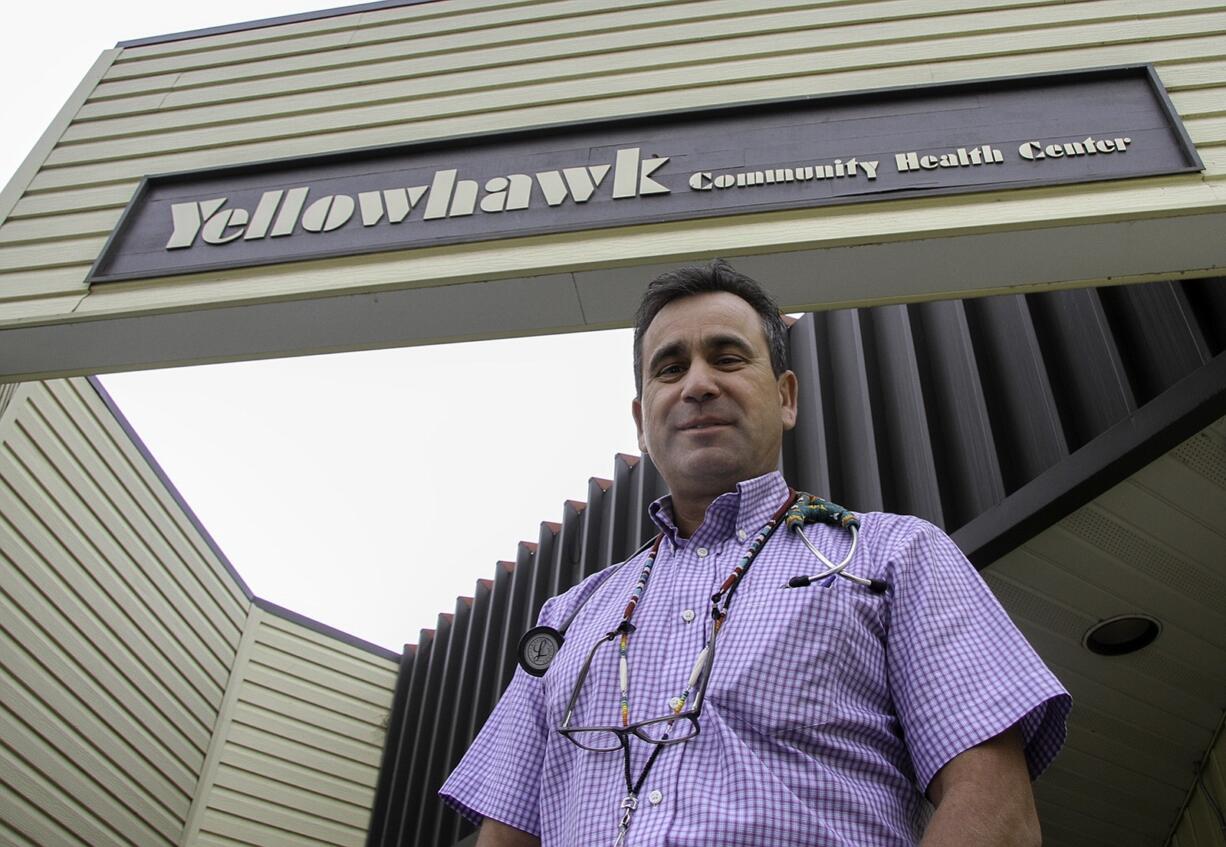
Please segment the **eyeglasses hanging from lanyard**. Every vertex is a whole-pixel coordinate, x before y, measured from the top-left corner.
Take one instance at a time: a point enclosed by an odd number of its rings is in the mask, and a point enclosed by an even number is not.
[[[781,521],[799,535],[806,547],[827,567],[818,575],[793,577],[786,586],[797,589],[827,577],[842,576],[879,594],[887,588],[885,581],[862,578],[845,572],[858,543],[859,522],[855,515],[836,505],[804,493],[798,495],[790,488],[787,500],[756,535],[738,563],[711,598],[712,627],[708,639],[697,656],[684,690],[669,702],[671,714],[630,723],[628,644],[635,627],[631,621],[648,585],[663,536],[657,535],[618,625],[597,640],[588,653],[576,679],[558,732],[580,748],[595,752],[622,752],[626,793],[619,806],[621,814],[613,847],[622,847],[645,780],[665,746],[687,742],[699,734],[701,713],[712,672],[718,635],[728,615],[732,598],[757,556]],[[620,726],[572,726],[574,711],[598,648],[619,637],[618,673],[620,694]],[[542,675],[562,645],[563,634],[578,613],[576,608],[559,630],[539,626],[525,635],[520,644],[520,662],[530,674]],[[853,540],[847,555],[836,565],[813,546],[803,531],[805,523],[820,521],[837,525],[849,530]],[[655,747],[635,780],[631,772],[629,738],[630,734]]]

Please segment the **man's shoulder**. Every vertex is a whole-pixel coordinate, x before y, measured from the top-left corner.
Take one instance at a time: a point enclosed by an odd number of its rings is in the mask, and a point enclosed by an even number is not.
[[[907,514],[880,511],[854,512],[860,520],[861,532],[865,533],[866,539],[871,536],[877,543],[894,541],[901,545],[918,536],[932,536],[947,537],[945,531],[925,518]]]
[[[963,555],[956,543],[943,529],[925,518],[907,514],[874,511],[857,513],[861,523],[861,543],[872,560],[884,568],[901,566],[913,564],[916,560],[928,562],[934,552],[939,552],[941,556],[962,559]]]
[[[610,565],[589,575],[570,588],[546,601],[540,617],[542,624],[555,626],[564,621],[586,603],[621,571],[634,562],[643,558],[645,551],[640,550],[627,559]]]

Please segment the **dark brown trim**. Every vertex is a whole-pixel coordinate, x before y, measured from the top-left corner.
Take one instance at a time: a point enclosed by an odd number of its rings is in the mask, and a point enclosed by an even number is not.
[[[343,631],[254,595],[252,601],[254,605],[269,613],[334,639],[398,663],[402,660],[402,654]]]
[[[981,514],[953,534],[954,541],[980,570],[1174,448],[1226,414],[1226,353],[1222,353],[1058,463],[1028,482],[994,507]]]

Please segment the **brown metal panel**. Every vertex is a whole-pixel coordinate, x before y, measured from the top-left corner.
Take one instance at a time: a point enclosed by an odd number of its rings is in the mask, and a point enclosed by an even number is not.
[[[490,612],[481,649],[480,664],[478,670],[478,688],[467,734],[469,741],[474,737],[486,720],[502,690],[503,669],[499,664],[502,659],[502,645],[511,597],[510,593],[514,564],[509,562],[499,562],[495,572],[489,608]]]
[[[531,564],[536,546],[522,540],[517,547],[517,556],[513,567],[509,602],[507,608],[498,666],[500,671],[499,691],[504,690],[511,680],[516,666],[516,648],[519,638],[528,626],[529,605],[531,601]]]
[[[550,571],[548,597],[556,596],[575,584],[577,564],[581,553],[582,531],[582,513],[587,505],[581,501],[567,500],[563,505],[559,534],[553,552],[553,560]]]
[[[966,301],[965,306],[993,430],[997,440],[997,452],[1006,489],[1010,493],[1069,455],[1062,424],[1025,299],[1017,294]]]
[[[554,555],[561,527],[559,523],[544,521],[540,524],[536,552],[532,559],[532,588],[527,617],[523,622],[521,633],[535,625],[543,605],[552,595],[550,591],[551,575],[554,564]]]
[[[860,312],[867,372],[875,377],[869,383],[875,424],[875,431],[884,505],[888,511],[919,516],[939,526],[945,525],[926,413],[926,400],[919,376],[916,352],[906,305],[878,307]]]
[[[884,502],[874,429],[873,413],[869,392],[869,375],[865,358],[859,310],[850,309],[824,313],[818,324],[818,358],[823,398],[826,402],[823,409],[829,453],[831,495],[835,500],[857,511],[882,510]]]
[[[1186,280],[1180,285],[1208,347],[1210,354],[1215,356],[1226,350],[1226,280],[1219,278]]]
[[[457,684],[450,698],[453,717],[440,760],[443,779],[455,767],[471,740],[470,736],[472,708],[476,702],[482,653],[491,607],[493,580],[484,579],[477,581],[463,647],[459,655],[460,661]],[[462,819],[458,813],[439,802],[436,841],[440,843],[452,843],[460,838]]]
[[[798,417],[796,426],[786,437],[784,447],[784,466],[791,472],[786,475],[798,489],[833,499],[827,459],[827,443],[823,415],[823,397],[819,371],[816,333],[815,314],[807,314],[792,326],[789,333],[789,356],[791,369],[796,373],[798,384]]]
[[[636,521],[632,511],[632,488],[637,482],[636,470],[642,459],[628,454],[619,454],[615,457],[613,483],[609,496],[612,501],[611,518],[606,551],[604,558],[611,562],[623,561],[637,546],[635,527]]]
[[[447,649],[452,630],[453,613],[443,613],[439,615],[427,663],[423,693],[418,710],[414,718],[414,728],[411,745],[412,764],[409,770],[408,788],[397,830],[389,842],[394,845],[419,843],[420,810],[425,793],[429,760],[428,755],[430,739],[433,729],[433,718],[439,706],[438,697],[441,687]]]
[[[585,515],[589,505],[585,501],[568,500],[564,507],[563,528],[559,544],[562,574],[559,579],[565,590],[579,583],[583,578],[582,566],[585,549]]]
[[[919,375],[926,400],[926,414],[932,441],[946,530],[952,531],[1004,499],[1005,493],[995,443],[963,303],[959,300],[918,304],[910,308],[912,331],[918,352]]]
[[[430,728],[424,787],[418,814],[418,834],[416,843],[438,843],[440,817],[444,809],[436,794],[449,770],[445,760],[450,734],[456,721],[455,704],[460,682],[463,657],[472,620],[473,597],[461,597],[457,600],[446,652],[440,686],[431,693],[433,702],[429,705],[427,718]]]
[[[1069,450],[1075,450],[1136,409],[1136,403],[1113,335],[1097,293],[1089,288],[1028,296],[1027,300],[1038,341],[1043,353],[1052,390],[1059,407]]]
[[[580,559],[576,576],[576,582],[602,569],[610,563],[604,557],[610,532],[612,497],[607,495],[612,486],[612,481],[592,476],[589,480],[587,506],[583,514],[583,524]]]
[[[1103,308],[1120,343],[1120,352],[1138,403],[1147,402],[1210,359],[1208,345],[1178,282],[1160,282],[1141,286],[1121,286],[1100,290]]]

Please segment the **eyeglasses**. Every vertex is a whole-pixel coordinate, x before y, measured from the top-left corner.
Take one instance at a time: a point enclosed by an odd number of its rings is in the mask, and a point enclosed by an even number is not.
[[[702,672],[696,694],[689,708],[664,716],[632,723],[626,726],[603,726],[571,727],[573,712],[595,655],[601,645],[610,641],[619,633],[615,630],[601,637],[591,648],[579,673],[558,732],[582,749],[598,752],[609,752],[628,748],[630,734],[647,743],[660,746],[674,745],[688,741],[699,734],[699,721],[714,660],[716,638],[719,628],[715,627],[706,647],[699,653],[686,694],[693,690],[696,672]]]

